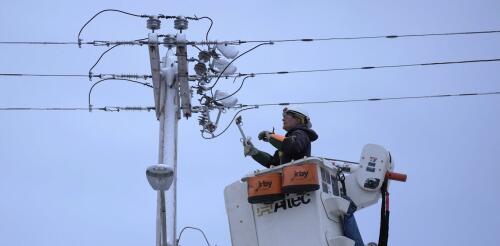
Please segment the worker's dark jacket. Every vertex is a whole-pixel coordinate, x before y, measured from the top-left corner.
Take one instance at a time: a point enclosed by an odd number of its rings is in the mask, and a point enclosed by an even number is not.
[[[254,160],[266,167],[275,166],[282,164],[287,163],[293,160],[296,160],[311,156],[311,143],[319,138],[316,132],[311,129],[302,126],[298,126],[289,130],[286,134],[283,143],[271,138],[270,143],[277,149],[273,156],[260,150],[258,154],[252,156]]]

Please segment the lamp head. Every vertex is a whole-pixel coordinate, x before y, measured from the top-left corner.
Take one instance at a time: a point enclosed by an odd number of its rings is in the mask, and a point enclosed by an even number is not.
[[[164,191],[169,189],[173,181],[174,176],[174,172],[172,168],[164,164],[157,164],[151,166],[147,168],[146,173],[147,179],[152,188],[157,191]]]

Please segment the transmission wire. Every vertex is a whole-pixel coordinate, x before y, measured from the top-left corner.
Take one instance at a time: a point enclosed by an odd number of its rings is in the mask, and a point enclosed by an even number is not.
[[[103,79],[98,81],[93,84],[89,90],[88,97],[88,108],[90,109],[92,108],[91,99],[91,95],[94,88],[94,87],[103,82],[109,80],[121,80],[129,82],[143,85],[148,87],[153,88],[153,87],[151,84],[134,80],[128,79],[106,78],[108,79]]]
[[[305,42],[322,41],[345,40],[352,40],[375,39],[390,39],[403,38],[424,37],[447,36],[475,35],[482,34],[493,34],[500,33],[500,30],[488,30],[484,31],[478,31],[456,32],[434,33],[413,34],[391,35],[360,36],[342,37],[313,38],[282,39],[256,40],[242,40],[234,41],[233,43],[243,44],[244,43],[255,43],[272,42],[276,43],[293,42]],[[9,44],[44,45],[71,45],[80,44],[95,45],[95,42],[68,42],[46,41],[0,41],[0,44]],[[208,33],[209,33],[213,23],[213,20],[206,34],[206,39],[208,43]],[[141,17],[147,17],[147,15],[136,15],[132,14],[132,16]],[[205,17],[194,17],[200,19],[204,19]],[[80,32],[78,38],[80,37],[81,31]],[[210,17],[206,17],[207,19]]]
[[[203,130],[202,129],[201,136],[202,138],[207,139],[213,139],[217,137],[218,137],[226,132],[229,128],[238,115],[242,112],[246,110],[256,109],[259,107],[255,106],[246,106],[246,105],[242,107],[246,107],[248,108],[243,108],[238,111],[237,112],[234,116],[230,122],[226,127],[224,130],[217,134],[212,136],[213,137],[207,137],[204,135],[205,131]]]
[[[213,98],[213,89],[216,85],[223,74],[230,65],[235,61],[244,55],[264,45],[270,45],[274,44],[269,42],[267,43],[262,43],[255,46],[249,49],[236,57],[229,62],[226,66],[219,74],[217,77],[216,81],[214,83],[210,88],[210,91]]]
[[[210,246],[210,244],[203,230],[199,228],[195,227],[188,226],[184,227],[180,232],[179,237],[177,240],[177,245],[181,245],[179,243],[182,237],[182,235],[185,229],[189,229],[196,230],[200,232],[201,232],[201,233],[205,240],[207,245]]]
[[[500,58],[496,58],[492,59],[467,60],[437,62],[421,63],[404,64],[392,65],[371,66],[355,67],[333,68],[320,69],[302,70],[279,71],[269,72],[242,73],[232,76],[247,76],[252,75],[256,76],[261,75],[280,75],[285,74],[308,73],[325,72],[340,71],[363,70],[390,68],[414,67],[421,66],[447,65],[457,64],[476,63],[481,63],[496,62],[500,61]],[[231,75],[226,77],[232,77]]]
[[[231,123],[239,113],[245,110],[254,109],[261,107],[272,106],[304,105],[307,104],[323,104],[338,103],[361,102],[383,101],[392,100],[426,99],[436,98],[453,97],[478,96],[496,95],[500,95],[500,91],[493,91],[489,92],[476,92],[453,94],[439,94],[435,95],[413,96],[394,97],[376,98],[355,99],[337,100],[314,101],[296,102],[269,103],[255,104],[241,104],[237,107],[231,107],[234,108],[244,108],[237,112]],[[59,110],[89,110],[89,108],[57,107],[0,107],[0,111],[9,111],[32,110],[44,111]],[[110,111],[109,109],[114,108],[122,110],[130,110],[134,111],[147,110],[147,111],[156,109],[150,105],[149,107],[141,106],[139,107],[110,107],[92,108],[95,110],[102,110],[106,111],[106,108]]]
[[[252,104],[241,104],[240,107],[255,107],[278,106],[298,105],[317,104],[325,104],[338,103],[361,102],[382,101],[397,100],[420,99],[428,99],[435,98],[452,97],[475,96],[500,95],[500,91],[495,91],[491,92],[485,92],[450,94],[425,95],[421,96],[410,96],[392,97],[370,98],[355,99],[335,100],[315,101],[293,102],[272,103]]]
[[[134,14],[127,12],[119,10],[113,9],[106,9],[101,11],[96,14],[83,25],[78,34],[77,39],[79,47],[81,46],[82,39],[80,39],[81,34],[85,27],[95,18],[99,15],[105,12],[116,12],[132,16],[137,17],[143,18],[150,17],[147,15],[140,15]]]
[[[86,107],[6,107],[0,108],[0,111],[87,111],[94,110],[111,112],[130,111],[150,111],[155,110],[155,107],[135,106],[129,106],[131,107],[125,106],[126,107],[118,106],[107,106],[105,107],[88,108]]]
[[[240,43],[252,43],[273,42],[277,43],[292,42],[306,42],[321,41],[344,40],[351,40],[374,39],[393,39],[400,38],[419,37],[442,36],[470,35],[485,34],[489,34],[500,33],[500,30],[489,30],[485,31],[480,31],[458,32],[436,33],[413,34],[391,35],[364,36],[340,37],[316,38],[309,38],[287,39],[265,40],[248,40],[244,41],[243,39]]]

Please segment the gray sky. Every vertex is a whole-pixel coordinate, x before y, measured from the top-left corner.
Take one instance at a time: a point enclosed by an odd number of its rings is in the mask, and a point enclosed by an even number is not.
[[[156,194],[150,189],[144,174],[146,167],[157,162],[158,124],[152,112],[74,112],[0,111],[0,245],[154,245]],[[493,209],[500,206],[497,178],[500,168],[497,155],[500,151],[500,96],[484,96],[437,99],[314,105],[305,106],[320,137],[313,145],[313,155],[357,161],[364,144],[377,143],[391,151],[396,163],[396,170],[409,174],[408,183],[391,183],[390,245],[492,245],[500,243],[500,218]],[[94,1],[34,1],[20,0],[4,2],[0,11],[0,41],[75,41],[80,27],[93,15],[102,9],[113,8],[140,14],[194,15],[211,17],[216,21],[209,38],[215,40],[259,40],[278,39],[499,30],[500,1],[289,1],[277,3],[270,1]],[[237,97],[243,103],[284,102],[500,91],[499,62],[395,69],[264,76],[249,79]],[[262,47],[234,62],[241,72],[258,72],[431,62],[457,60],[500,58],[500,34],[467,36],[372,40],[357,40],[314,43],[288,43]],[[222,136],[213,140],[202,140],[195,118],[179,122],[178,228],[196,226],[204,229],[212,245],[231,245],[223,195],[224,186],[261,167],[249,158],[244,159],[237,129],[234,125]],[[105,48],[101,47],[1,45],[0,73],[44,73],[85,74]],[[85,107],[91,82],[84,78],[54,78],[0,77],[0,107]],[[83,34],[84,40],[129,40],[148,36],[144,20],[110,12],[97,18]],[[148,88],[120,81],[110,81],[97,88],[93,96],[94,106],[121,106],[152,105],[152,93]],[[112,50],[95,69],[95,73],[150,73],[147,47],[124,46]],[[255,138],[259,130],[281,129],[281,107],[265,107],[243,113],[245,131]],[[356,213],[364,241],[377,241],[380,204]],[[189,40],[203,40],[208,23],[192,21],[186,33]],[[205,245],[201,235],[188,230],[181,241],[185,245]],[[220,89],[232,91],[240,84],[225,80],[220,82]],[[163,21],[161,33],[173,32],[172,22]],[[221,127],[229,122],[235,112],[229,110],[222,120]],[[255,140],[256,147],[272,152],[270,145]],[[243,51],[253,46],[246,45],[238,48]],[[189,49],[189,56],[196,56],[195,50]]]

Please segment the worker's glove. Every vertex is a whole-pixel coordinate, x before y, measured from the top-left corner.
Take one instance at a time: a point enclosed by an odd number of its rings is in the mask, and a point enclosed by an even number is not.
[[[244,150],[244,156],[251,156],[256,155],[259,151],[252,143],[249,138],[243,142]]]
[[[266,141],[264,142],[269,142],[269,140],[271,136],[272,133],[268,131],[261,131],[258,135],[258,139],[261,140]]]

